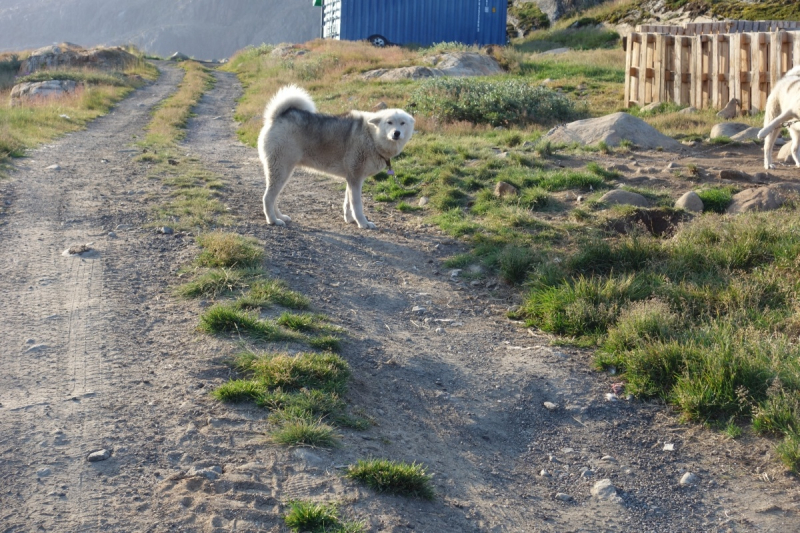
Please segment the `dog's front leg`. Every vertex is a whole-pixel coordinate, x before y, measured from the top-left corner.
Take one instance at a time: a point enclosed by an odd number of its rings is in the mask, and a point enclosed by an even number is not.
[[[789,131],[791,138],[791,153],[796,165],[796,167],[800,168],[800,156],[797,154],[800,150],[800,130],[790,127]]]
[[[375,229],[376,225],[368,221],[363,213],[362,194],[362,190],[363,180],[353,180],[353,184],[349,178],[346,191],[345,208],[345,221],[348,217],[348,206],[350,214],[355,220],[359,227],[363,229]]]
[[[780,128],[777,128],[769,132],[765,139],[764,146],[764,168],[767,170],[774,169],[775,167],[773,160],[772,152],[774,144],[780,132]]]
[[[350,187],[348,183],[345,193],[343,209],[344,213],[344,219],[348,224],[350,223],[357,222],[352,212],[351,206],[349,201],[350,191]]]

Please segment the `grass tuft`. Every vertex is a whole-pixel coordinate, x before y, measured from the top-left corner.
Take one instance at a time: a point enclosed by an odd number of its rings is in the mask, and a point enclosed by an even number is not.
[[[371,459],[369,460],[358,460],[356,464],[349,467],[346,476],[363,483],[376,491],[410,497],[415,497],[430,500],[434,499],[435,494],[431,485],[431,480],[422,464],[399,462],[383,459]]]
[[[233,233],[217,231],[198,236],[197,241],[202,250],[196,261],[199,266],[229,268],[246,268],[259,267],[263,258],[263,250],[255,239],[249,239]]]
[[[283,517],[286,524],[293,532],[324,533],[362,533],[365,529],[364,524],[357,522],[340,522],[338,507],[333,504],[327,504],[296,500],[288,502],[289,510]]]

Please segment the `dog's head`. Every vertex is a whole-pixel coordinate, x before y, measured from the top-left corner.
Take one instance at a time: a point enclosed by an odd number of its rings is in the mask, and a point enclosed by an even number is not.
[[[403,110],[397,109],[386,109],[373,114],[369,121],[369,125],[373,130],[376,140],[380,145],[388,147],[391,146],[399,153],[411,137],[414,129],[414,118]]]

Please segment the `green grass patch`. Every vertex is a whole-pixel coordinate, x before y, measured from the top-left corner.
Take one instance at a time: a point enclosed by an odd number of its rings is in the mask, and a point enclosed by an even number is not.
[[[298,341],[298,335],[285,331],[272,321],[260,319],[252,313],[237,308],[229,304],[217,304],[207,309],[201,316],[198,329],[203,332],[211,334],[234,334],[251,337],[257,340],[265,342],[290,341]]]
[[[237,234],[226,232],[215,231],[198,236],[196,241],[202,250],[196,261],[199,266],[208,267],[233,268],[250,268],[260,266],[264,255],[262,245],[252,238],[246,238]]]
[[[364,523],[348,521],[343,522],[340,520],[338,507],[333,504],[327,504],[295,500],[288,503],[289,509],[283,517],[287,527],[294,532],[323,533],[362,533],[365,529]]]
[[[350,373],[349,366],[340,356],[330,353],[301,353],[292,356],[285,354],[258,353],[247,351],[237,355],[234,361],[235,368],[244,376],[240,379],[232,380],[214,390],[211,395],[222,402],[252,402],[271,411],[270,420],[276,427],[271,436],[277,442],[288,445],[334,446],[338,440],[334,427],[326,422],[349,427],[358,427],[360,421],[346,414],[344,401],[340,397],[346,393]]]
[[[514,43],[515,48],[523,52],[541,52],[557,48],[566,47],[576,50],[589,50],[618,47],[621,35],[614,31],[587,26],[582,28],[568,29],[545,29],[531,33],[522,40]]]
[[[424,82],[411,95],[411,100],[419,113],[443,122],[467,121],[476,124],[489,124],[493,126],[524,125],[533,123],[548,124],[573,120],[580,115],[571,101],[564,96],[548,88],[538,85],[533,85],[523,79],[503,79],[480,81],[474,79],[441,77]]]
[[[351,479],[356,480],[379,492],[430,500],[434,499],[435,494],[431,484],[431,480],[424,467],[420,464],[400,462],[383,459],[370,459],[368,460],[358,460],[356,464],[349,467],[346,476]]]
[[[695,191],[703,202],[703,208],[704,212],[725,213],[732,200],[733,195],[739,190],[734,187],[728,186],[724,187],[715,187],[703,189]]]

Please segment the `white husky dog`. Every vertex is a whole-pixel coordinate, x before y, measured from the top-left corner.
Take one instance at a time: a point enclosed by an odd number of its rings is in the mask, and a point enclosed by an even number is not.
[[[772,156],[772,150],[782,124],[787,121],[800,119],[800,65],[789,70],[776,84],[768,97],[765,114],[765,127],[758,132],[758,138],[766,138],[764,145],[764,167],[768,170],[774,167]],[[800,148],[800,126],[794,125],[788,128],[792,139],[791,150],[796,165],[800,168],[800,162],[797,149]]]
[[[336,116],[317,113],[315,105],[306,91],[294,85],[289,85],[280,89],[267,104],[264,114],[264,124],[258,139],[259,155],[266,175],[266,190],[262,200],[267,223],[282,226],[291,219],[278,209],[277,198],[296,166],[308,167],[345,178],[347,185],[344,202],[344,218],[347,223],[356,222],[359,228],[376,228],[363,214],[361,191],[366,178],[388,167],[391,175],[391,159],[400,153],[413,134],[414,120],[411,115],[399,109],[387,109],[377,112],[352,111],[344,115]]]

